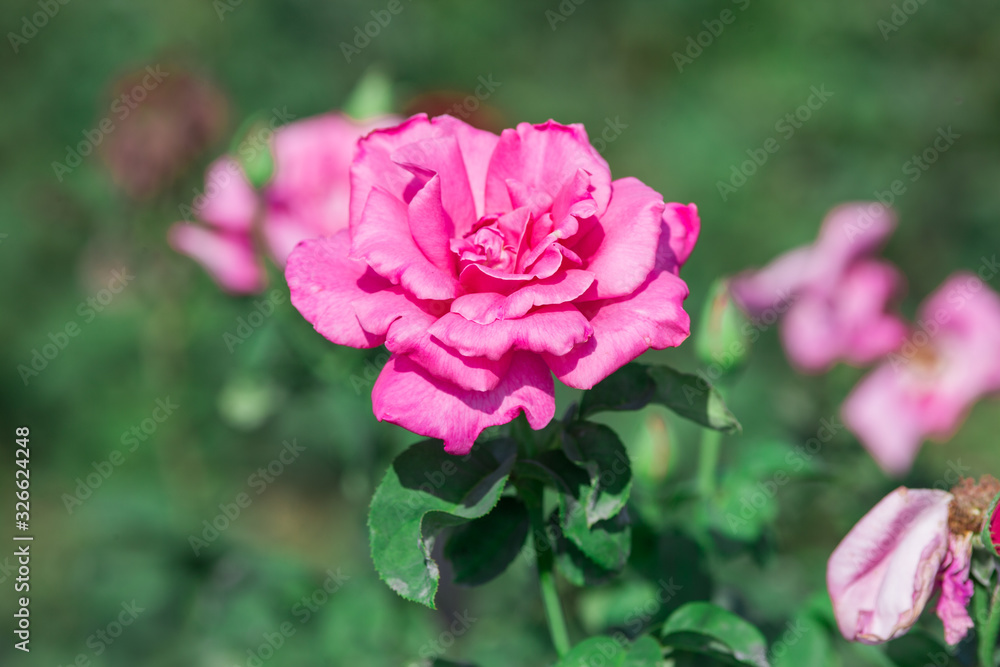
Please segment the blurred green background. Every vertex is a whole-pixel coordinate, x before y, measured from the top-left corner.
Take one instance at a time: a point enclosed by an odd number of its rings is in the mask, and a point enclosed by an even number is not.
[[[636,175],[673,201],[698,203],[703,237],[685,270],[695,328],[712,278],[762,264],[781,251],[812,239],[826,210],[845,200],[870,199],[904,174],[904,165],[948,127],[960,138],[896,200],[901,224],[885,253],[908,275],[907,313],[954,269],[976,269],[1000,247],[1000,12],[994,3],[970,0],[894,3],[887,0],[842,3],[626,1],[469,3],[456,0],[402,0],[402,11],[347,62],[342,47],[388,2],[68,1],[7,0],[0,9],[7,44],[0,49],[0,260],[2,453],[0,465],[4,533],[13,533],[14,428],[31,427],[32,533],[32,654],[12,649],[13,576],[0,549],[0,613],[5,619],[0,664],[228,667],[235,665],[410,665],[437,653],[486,665],[541,665],[553,660],[531,565],[523,557],[500,579],[478,590],[443,584],[437,613],[403,601],[378,580],[368,556],[365,518],[370,495],[392,457],[415,437],[372,418],[369,392],[383,352],[337,349],[316,335],[287,302],[287,288],[276,272],[269,287],[282,297],[273,314],[231,353],[223,338],[256,308],[255,299],[224,296],[196,264],[167,247],[165,233],[202,186],[204,169],[250,115],[280,109],[300,118],[339,107],[369,67],[378,66],[392,79],[399,113],[462,101],[487,77],[498,83],[476,118],[494,130],[523,121],[582,122],[596,138],[609,126],[603,153],[616,176]],[[792,618],[810,618],[810,648],[827,656],[798,664],[883,665],[882,652],[848,645],[830,630],[824,583],[824,559],[853,523],[899,481],[886,479],[842,428],[757,514],[749,537],[717,527],[710,543],[696,540],[672,507],[695,463],[698,431],[652,408],[613,421],[634,454],[644,490],[631,565],[621,577],[593,591],[564,590],[574,638],[657,619],[687,599],[714,599],[756,623],[777,641]],[[830,418],[862,371],[844,368],[814,379],[793,374],[770,329],[728,396],[745,432],[725,442],[727,503],[744,499]],[[995,441],[1000,409],[983,403],[946,447],[926,446],[906,484],[929,487],[959,465],[966,474],[1000,473]],[[114,97],[156,65],[169,74],[167,85],[119,125]],[[771,136],[781,147],[724,201],[718,186]],[[244,491],[253,501],[196,555],[190,540]],[[36,377],[17,370],[72,321],[81,329]],[[53,166],[108,117],[116,123],[95,151],[67,172]],[[833,93],[791,136],[778,125],[808,99],[814,86]],[[286,440],[305,449],[268,482],[255,471],[274,464]],[[691,372],[700,368],[688,344],[654,356]],[[663,605],[647,606],[660,581],[673,579],[683,590]],[[102,304],[102,290],[122,267],[135,278]],[[151,421],[159,399],[178,405],[162,423]],[[115,628],[124,605],[141,608],[130,626]],[[270,651],[283,624],[295,630]],[[100,485],[76,492],[96,470]],[[575,396],[561,393],[559,413]]]

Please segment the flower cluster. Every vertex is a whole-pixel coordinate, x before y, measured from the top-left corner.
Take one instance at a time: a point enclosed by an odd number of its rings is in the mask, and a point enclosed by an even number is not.
[[[793,365],[806,372],[823,372],[839,360],[860,366],[882,361],[850,394],[842,408],[844,422],[886,472],[899,476],[909,470],[925,438],[947,439],[961,423],[968,409],[982,396],[1000,390],[1000,298],[975,275],[960,273],[951,276],[921,306],[916,323],[908,325],[892,308],[903,287],[902,275],[894,266],[874,256],[895,228],[894,214],[879,203],[846,204],[833,210],[825,220],[816,244],[791,250],[763,269],[736,276],[731,283],[732,298],[752,317],[770,309],[785,311],[781,324],[782,342]]]

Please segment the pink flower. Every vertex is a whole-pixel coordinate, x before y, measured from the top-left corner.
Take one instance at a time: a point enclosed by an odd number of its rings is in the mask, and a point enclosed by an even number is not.
[[[897,270],[889,264],[871,258],[895,228],[895,220],[891,212],[880,204],[844,204],[832,210],[824,220],[818,240],[812,245],[796,248],[779,257],[763,269],[738,276],[731,283],[733,298],[751,316],[771,325],[782,313],[781,335],[788,358],[802,371],[813,373],[825,371],[839,360],[856,365],[864,365],[895,349],[903,342],[907,328],[898,316],[886,312],[887,306],[901,290],[902,280]]]
[[[351,172],[350,228],[330,238],[302,242],[291,255],[286,271],[293,303],[321,334],[336,343],[365,349],[383,344],[393,353],[373,388],[374,415],[422,435],[443,439],[448,453],[466,453],[483,428],[508,422],[523,411],[533,429],[542,428],[554,414],[553,374],[570,387],[588,388],[650,348],[660,349],[680,344],[689,335],[689,319],[681,305],[689,290],[677,273],[694,246],[700,225],[694,205],[664,204],[662,196],[632,177],[613,181],[607,164],[589,143],[582,125],[524,124],[497,135],[474,128],[448,115],[430,119],[421,113],[394,128],[376,131],[361,141]]]
[[[858,522],[834,551],[828,562],[827,584],[838,626],[846,639],[869,644],[882,643],[905,634],[918,618],[935,589],[936,582],[949,549],[949,508],[953,495],[944,491],[919,489],[913,490],[900,487],[881,501]],[[957,626],[949,631],[949,640],[960,638]]]
[[[300,240],[334,234],[347,226],[350,191],[349,171],[357,140],[371,130],[398,122],[390,116],[359,123],[337,112],[287,124],[275,131],[273,143],[275,167],[273,177],[263,189],[259,199],[234,157],[225,156],[209,167],[204,194],[196,199],[194,212],[206,225],[183,222],[175,224],[170,231],[170,242],[179,251],[199,261],[223,288],[233,293],[254,293],[264,288],[266,279],[258,250],[265,250],[277,264],[283,267],[290,252]]]
[[[957,274],[948,279],[921,307],[916,327],[906,344],[861,381],[847,398],[842,408],[844,424],[854,433],[883,469],[892,474],[901,475],[910,468],[925,438],[947,439],[961,423],[970,407],[983,395],[1000,390],[1000,298],[972,274]]]

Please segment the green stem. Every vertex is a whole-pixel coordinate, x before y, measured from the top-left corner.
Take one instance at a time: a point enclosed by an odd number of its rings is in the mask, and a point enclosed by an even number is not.
[[[532,526],[533,542],[543,603],[551,638],[557,653],[560,658],[567,654],[571,647],[569,636],[561,604],[556,587],[554,573],[554,546],[549,537],[544,516],[543,503],[543,488],[540,483],[524,480],[517,485],[518,492],[527,506]]]
[[[721,432],[707,428],[702,431],[697,478],[697,488],[700,495],[707,498],[713,496],[716,490],[716,476],[721,447],[722,436]]]
[[[982,667],[995,667],[994,658],[995,650],[1000,629],[1000,586],[993,591],[992,600],[988,603],[987,598],[990,594],[988,588],[977,587],[977,594],[973,602],[976,619],[980,621],[978,632],[978,659]]]

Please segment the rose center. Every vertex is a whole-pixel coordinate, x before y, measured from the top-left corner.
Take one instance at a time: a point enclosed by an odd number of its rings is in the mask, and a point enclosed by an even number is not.
[[[517,253],[516,239],[509,239],[495,217],[487,217],[479,220],[470,232],[460,239],[454,239],[451,244],[452,251],[458,256],[461,270],[470,264],[477,264],[505,272],[511,272],[515,265]]]

